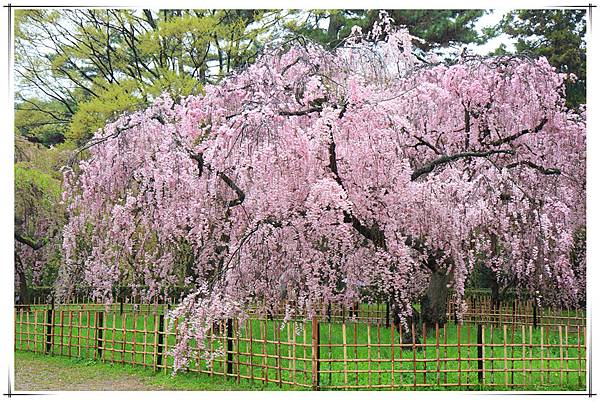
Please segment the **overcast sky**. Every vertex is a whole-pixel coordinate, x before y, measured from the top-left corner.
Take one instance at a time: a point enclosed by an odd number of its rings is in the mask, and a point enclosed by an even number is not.
[[[496,49],[503,43],[506,45],[508,51],[513,51],[515,40],[510,38],[509,36],[504,33],[482,45],[469,44],[467,48],[477,54],[486,55],[490,52]],[[499,22],[508,10],[494,10],[492,13],[482,16],[475,24],[476,29],[481,33],[483,28],[493,26]]]

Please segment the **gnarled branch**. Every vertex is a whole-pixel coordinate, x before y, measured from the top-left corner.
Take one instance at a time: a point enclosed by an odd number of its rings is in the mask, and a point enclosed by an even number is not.
[[[480,151],[475,151],[463,152],[452,155],[446,155],[434,160],[419,168],[414,171],[411,176],[411,180],[414,181],[420,177],[429,173],[433,171],[435,167],[455,161],[463,158],[480,157],[486,157],[490,156],[494,154],[508,154],[513,155],[516,153],[512,150],[504,149],[498,149],[500,150]]]
[[[510,169],[513,168],[520,166],[524,166],[532,168],[536,170],[545,175],[559,175],[561,174],[561,170],[557,168],[546,168],[542,166],[536,164],[530,161],[518,161],[520,162],[515,162],[507,165],[506,168]]]
[[[515,140],[527,134],[540,132],[548,121],[546,117],[544,117],[537,126],[532,129],[525,129],[517,133],[504,138],[501,138],[490,143],[490,145],[494,146],[498,146]]]

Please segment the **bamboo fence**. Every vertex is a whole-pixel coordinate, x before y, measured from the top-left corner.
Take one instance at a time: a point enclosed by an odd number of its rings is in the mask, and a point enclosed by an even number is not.
[[[303,320],[285,322],[275,317],[223,321],[211,328],[204,349],[211,351],[206,355],[198,351],[184,370],[241,381],[246,380],[317,390],[468,388],[527,389],[543,388],[584,390],[586,381],[586,327],[569,321],[552,325],[550,321],[538,326],[514,320],[508,323],[481,322],[457,324],[452,322],[433,328],[411,325],[409,330],[391,325],[387,327],[380,317],[371,321],[367,319],[337,320],[330,309],[330,314]],[[138,366],[164,372],[172,371],[173,363],[172,352],[177,334],[177,322],[167,322],[165,305],[143,305],[106,308],[102,305],[39,305],[31,308],[15,307],[15,346],[17,350],[79,358],[88,358],[116,364]]]

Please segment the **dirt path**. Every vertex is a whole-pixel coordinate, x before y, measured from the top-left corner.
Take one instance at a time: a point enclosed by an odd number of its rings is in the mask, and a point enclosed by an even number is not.
[[[57,391],[80,390],[95,391],[110,390],[114,391],[125,390],[162,390],[162,387],[150,382],[147,378],[124,372],[111,372],[100,366],[81,366],[65,364],[52,358],[41,358],[15,358],[15,391]]]
[[[226,380],[206,375],[191,373],[174,376],[161,372],[156,373],[149,369],[118,364],[114,365],[91,360],[80,360],[57,356],[48,356],[29,352],[15,351],[15,382],[14,387],[16,391],[101,391],[105,390],[118,391],[128,391],[144,390],[148,391],[163,390],[177,391],[188,390],[198,391],[274,390],[283,390],[274,383],[267,384],[243,381],[237,384],[235,380]]]

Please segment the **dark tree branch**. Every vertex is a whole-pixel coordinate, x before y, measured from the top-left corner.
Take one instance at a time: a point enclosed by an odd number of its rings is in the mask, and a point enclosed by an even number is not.
[[[369,227],[364,224],[350,211],[344,211],[343,214],[345,223],[351,223],[354,229],[365,238],[371,241],[376,247],[380,248],[387,249],[387,246],[384,232],[379,227],[376,223],[371,227]],[[337,163],[336,147],[331,125],[330,128],[330,144],[328,149],[329,153],[329,164],[328,166],[334,177],[334,179],[343,189],[344,187],[343,182],[339,174]],[[343,107],[340,114],[341,116],[345,111],[345,107]]]
[[[504,138],[499,139],[490,143],[493,146],[497,146],[511,142],[521,137],[530,133],[535,133],[540,132],[548,121],[546,117],[544,117],[537,126],[532,129],[525,129],[517,133]]]
[[[30,247],[34,250],[37,250],[45,246],[48,242],[48,238],[46,238],[35,240],[25,235],[21,235],[20,233],[16,232],[14,234],[15,240],[16,240],[21,243]]]
[[[429,173],[433,171],[435,167],[457,160],[464,158],[477,157],[486,157],[490,156],[494,154],[507,154],[514,155],[515,152],[512,150],[501,150],[479,151],[462,152],[452,155],[446,155],[434,160],[423,166],[417,169],[413,172],[411,176],[411,180],[414,181],[420,177]]]
[[[561,174],[561,170],[557,168],[546,168],[542,166],[536,164],[530,161],[518,161],[520,162],[515,162],[507,165],[506,168],[510,169],[515,167],[524,166],[532,168],[536,170],[545,175],[559,175]]]
[[[314,106],[307,109],[300,110],[294,111],[279,111],[278,114],[282,116],[300,116],[305,115],[316,112],[320,112],[322,111],[322,107],[318,106]]]
[[[218,175],[224,182],[225,184],[235,192],[238,197],[239,198],[229,201],[228,207],[233,207],[239,205],[243,202],[245,198],[245,194],[237,185],[234,181],[223,172],[219,172]]]

